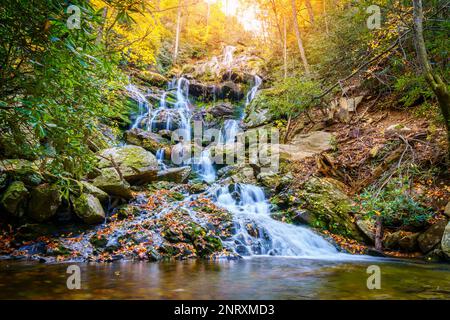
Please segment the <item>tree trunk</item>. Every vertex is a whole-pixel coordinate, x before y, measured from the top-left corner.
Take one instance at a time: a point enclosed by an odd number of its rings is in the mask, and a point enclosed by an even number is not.
[[[178,56],[179,47],[180,35],[181,27],[182,7],[182,0],[179,0],[178,3],[177,21],[176,32],[175,44],[173,56],[173,63],[176,63]]]
[[[102,24],[99,26],[95,44],[97,45],[101,44],[103,37],[103,32],[106,22],[108,12],[108,8],[106,6],[103,8],[102,17]]]
[[[383,236],[382,219],[379,215],[376,220],[376,225],[375,244],[375,249],[382,252],[383,248],[382,242]]]
[[[279,22],[278,17],[278,11],[276,5],[275,0],[271,0],[272,11],[273,11],[275,18],[275,20],[277,28],[280,38],[281,44],[281,48],[283,45],[283,36]]]
[[[310,20],[311,25],[314,25],[314,21],[315,22],[313,9],[311,3],[311,1],[309,0],[305,0],[305,4],[308,12],[309,18],[309,22]]]
[[[298,23],[297,15],[297,11],[296,4],[295,0],[291,0],[291,4],[293,17],[294,27],[298,45],[301,57],[305,70],[306,74],[310,74],[310,70],[303,45],[303,42],[301,38],[301,35]]]
[[[283,47],[284,55],[284,79],[287,79],[288,74],[287,57],[287,24],[286,19],[287,18],[283,17],[284,36],[283,38],[284,40],[284,49]]]
[[[449,162],[450,160],[450,94],[441,76],[434,72],[429,61],[423,34],[423,15],[422,0],[413,0],[414,14],[414,30],[416,47],[418,60],[425,78],[436,96],[446,125],[448,146],[447,155]]]
[[[326,34],[329,35],[329,28],[328,21],[327,4],[327,0],[324,0],[323,3],[323,11],[325,26]]]

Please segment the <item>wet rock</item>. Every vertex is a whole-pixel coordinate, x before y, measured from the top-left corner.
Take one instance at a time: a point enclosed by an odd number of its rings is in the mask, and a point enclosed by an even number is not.
[[[208,110],[207,114],[208,114],[215,118],[233,118],[235,111],[233,105],[230,103],[221,103],[214,106],[210,109]]]
[[[160,74],[156,72],[145,70],[147,71],[141,71],[135,74],[135,77],[139,79],[149,85],[161,88],[165,87],[169,81],[167,78]]]
[[[297,194],[298,200],[301,204],[302,208],[312,213],[315,217],[314,225],[322,227],[335,233],[350,237],[357,240],[362,240],[362,236],[353,221],[352,213],[353,203],[351,199],[345,194],[339,182],[333,179],[327,178],[319,178],[313,177],[306,182],[301,190]]]
[[[450,221],[446,226],[444,230],[444,231],[441,242],[441,247],[443,252],[449,260],[450,258]]]
[[[17,227],[15,239],[18,241],[26,241],[35,240],[41,236],[50,235],[54,230],[54,226],[38,223],[40,224],[34,223],[28,223],[23,225],[21,225],[18,229]]]
[[[108,243],[108,240],[106,236],[104,235],[100,235],[94,234],[89,240],[93,247],[97,249],[101,249],[105,248]]]
[[[314,221],[314,216],[311,212],[304,210],[296,210],[293,215],[292,218],[292,222],[295,224],[299,224],[312,225],[312,224]]]
[[[213,100],[215,95],[218,93],[218,89],[215,86],[211,85],[204,84],[196,81],[192,81],[190,82],[189,91],[190,95],[204,101],[209,101]]]
[[[418,243],[417,238],[418,240],[419,233],[407,233],[409,234],[403,236],[399,241],[399,247],[404,251],[410,252],[414,252],[418,250]]]
[[[192,185],[189,187],[189,192],[192,194],[198,194],[202,193],[206,191],[208,187],[206,184],[201,183],[197,183]]]
[[[247,128],[253,128],[261,126],[266,124],[274,120],[274,116],[270,110],[270,101],[275,95],[279,95],[280,93],[273,89],[263,89],[257,94],[255,98],[246,108],[245,112],[246,116],[244,122]]]
[[[107,193],[97,187],[92,184],[85,181],[82,181],[83,191],[85,193],[91,194],[92,195],[100,200],[100,202],[105,203],[107,203],[109,199],[109,197]]]
[[[448,260],[448,258],[442,249],[438,247],[432,250],[425,255],[425,260],[428,262],[435,262],[435,263],[444,261]]]
[[[231,81],[229,81],[224,83],[220,86],[219,91],[217,94],[220,99],[227,99],[231,101],[236,101],[236,102],[241,100],[244,98],[244,94],[241,89],[239,85]]]
[[[366,240],[370,241],[370,243],[374,243],[375,241],[374,225],[368,220],[358,220],[357,219],[356,224],[358,228],[362,233],[365,236]]]
[[[103,124],[98,124],[89,137],[87,143],[90,149],[94,152],[98,152],[98,151],[112,147],[116,144],[117,138],[113,132],[111,128]]]
[[[162,138],[168,140],[166,141],[170,141],[172,138],[172,131],[170,130],[160,130],[158,133]]]
[[[280,186],[281,182],[281,178],[277,173],[271,172],[261,172],[257,177],[258,181],[264,186],[272,190],[275,190]]]
[[[92,184],[98,188],[102,190],[108,194],[113,196],[125,199],[130,199],[134,196],[132,196],[130,184],[121,178],[119,174],[115,168],[105,168],[100,171],[102,173],[93,180]]]
[[[25,212],[27,201],[28,195],[29,197],[29,192],[22,181],[16,181],[11,184],[3,194],[0,199],[0,203],[3,208],[12,216],[19,218],[23,216]]]
[[[105,213],[101,204],[98,198],[97,198],[91,194],[83,194],[77,198],[72,200],[72,202],[75,214],[87,224],[97,224],[102,223],[105,219]]]
[[[236,163],[238,157],[243,155],[245,149],[243,144],[237,143],[224,144],[226,145],[221,144],[211,147],[210,153],[214,163],[219,165],[226,164],[231,164]]]
[[[39,222],[43,222],[48,220],[53,217],[56,213],[58,209],[61,204],[61,200],[60,191],[58,187],[54,185],[46,184],[42,184],[35,188],[31,192],[30,199],[27,212],[28,216]]]
[[[24,182],[28,186],[37,186],[42,182],[43,178],[39,172],[38,166],[33,162],[27,160],[21,159],[5,159],[0,161],[0,173],[4,174],[12,179]]]
[[[164,130],[168,130],[173,131],[182,128],[182,115],[180,110],[173,109],[169,110],[161,110],[152,118],[144,118],[140,126],[145,127],[151,122],[152,126],[151,130],[158,132]]]
[[[98,156],[99,158],[98,169],[113,168],[118,168],[123,178],[129,183],[137,185],[145,184],[156,180],[158,171],[158,163],[155,156],[141,147],[128,145],[130,146],[118,147],[104,150],[100,152]]]
[[[387,233],[385,235],[383,241],[383,247],[387,249],[393,250],[394,249],[398,249],[399,245],[399,241],[403,236],[403,232],[401,231],[397,231],[399,232]]]
[[[158,180],[171,182],[178,183],[185,183],[187,180],[191,172],[191,167],[186,166],[186,167],[168,169],[158,173]]]
[[[444,210],[444,215],[446,215],[449,219],[450,217],[450,201],[446,206]]]
[[[235,168],[231,174],[230,178],[233,183],[237,184],[241,183],[244,184],[257,184],[257,181],[255,175],[254,170],[251,166],[245,165],[240,165]]]
[[[447,225],[447,220],[440,220],[429,228],[418,237],[418,243],[420,248],[423,253],[427,253],[433,249],[437,244],[441,242],[442,238]]]
[[[133,129],[125,132],[125,138],[128,143],[133,145],[142,147],[147,150],[153,152],[151,153],[156,153],[160,149],[164,148],[169,145],[169,141],[168,141],[158,134],[149,131],[145,131],[141,129]]]

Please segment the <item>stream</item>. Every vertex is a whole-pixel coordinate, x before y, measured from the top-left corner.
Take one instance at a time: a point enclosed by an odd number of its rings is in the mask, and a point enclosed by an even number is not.
[[[6,261],[0,262],[0,299],[203,299],[243,299],[381,299],[450,299],[450,266],[419,263],[404,261],[339,261],[270,257],[253,258],[234,261],[208,261],[198,260],[154,263],[140,262],[119,262],[108,264],[81,264],[81,290],[68,290],[66,286],[68,264],[53,264],[49,265]],[[370,264],[378,264],[382,270],[381,290],[368,290],[366,284],[368,275],[366,271]]]

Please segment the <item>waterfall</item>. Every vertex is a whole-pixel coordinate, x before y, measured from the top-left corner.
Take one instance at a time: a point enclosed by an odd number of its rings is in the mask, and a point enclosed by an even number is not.
[[[262,78],[257,75],[255,75],[254,78],[254,85],[248,93],[246,97],[246,102],[245,106],[248,106],[251,102],[255,98],[257,93],[259,89],[262,84]]]
[[[323,257],[339,253],[334,247],[321,237],[313,232],[304,227],[287,224],[273,219],[270,215],[270,205],[266,199],[262,188],[253,185],[239,184],[220,187],[211,192],[216,204],[233,214],[235,232],[231,239],[224,244],[242,256],[262,255],[309,257]]]
[[[218,143],[220,144],[224,144],[235,143],[236,137],[238,134],[240,130],[239,126],[239,122],[236,120],[231,120],[231,119],[225,121],[223,127]]]
[[[211,150],[207,149],[202,152],[199,161],[198,159],[198,163],[194,164],[194,169],[202,180],[208,183],[213,183],[216,179],[216,173],[211,156],[210,151]]]
[[[126,86],[126,89],[129,93],[133,100],[135,100],[138,104],[139,113],[131,127],[131,129],[135,129],[139,127],[143,119],[149,114],[150,110],[150,105],[144,94],[135,86],[131,84],[130,84]]]
[[[159,166],[162,170],[166,170],[167,168],[167,167],[164,163],[165,154],[165,150],[163,149],[159,149],[156,154],[156,158],[158,162]]]
[[[202,180],[212,185],[206,193],[206,196],[211,198],[215,204],[231,213],[233,217],[234,227],[233,236],[223,242],[225,246],[236,253],[245,256],[265,255],[280,256],[311,257],[328,257],[337,253],[336,249],[319,235],[304,227],[287,224],[276,220],[271,217],[270,205],[264,194],[263,189],[255,185],[241,184],[233,184],[224,186],[214,183],[217,179],[216,171],[211,157],[210,149],[206,148],[201,154],[199,159],[189,159],[193,168]],[[167,103],[167,92],[161,96],[158,109],[152,110],[145,96],[135,87],[130,85],[126,88],[139,105],[139,114],[132,128],[138,128],[144,119],[148,118],[147,130],[172,130],[176,127],[185,130],[183,141],[172,149],[172,154],[180,153],[184,158],[185,146],[191,144],[191,121],[192,113],[190,109],[189,92],[190,82],[182,77],[169,83],[169,90],[176,92],[176,103]],[[235,143],[236,137],[239,132],[241,119],[226,120],[222,129],[222,133],[218,143],[223,144],[230,144]],[[254,99],[262,83],[261,77],[255,75],[253,85],[246,96],[245,107]],[[224,64],[232,68],[234,47],[225,47]],[[157,151],[156,157],[162,170],[166,170],[164,148]],[[188,206],[182,206],[194,219],[201,220]]]
[[[234,52],[236,49],[236,47],[232,46],[226,46],[224,49],[224,55],[223,64],[227,69],[231,69],[233,62],[234,58],[233,57]]]

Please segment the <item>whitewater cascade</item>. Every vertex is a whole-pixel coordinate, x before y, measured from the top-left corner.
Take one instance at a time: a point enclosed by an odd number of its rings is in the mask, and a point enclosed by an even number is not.
[[[135,86],[131,84],[130,84],[126,86],[126,89],[129,93],[132,98],[138,103],[138,107],[139,113],[131,127],[131,129],[134,129],[139,127],[142,121],[150,112],[150,104],[147,99],[145,95]]]
[[[262,188],[254,185],[242,184],[220,185],[216,182],[217,176],[211,156],[210,149],[205,148],[197,161],[190,160],[190,164],[201,179],[211,185],[205,195],[213,200],[216,205],[230,212],[233,216],[234,228],[234,233],[232,237],[224,241],[224,245],[229,249],[243,256],[262,255],[308,257],[320,257],[338,254],[337,249],[308,228],[287,224],[276,220],[271,217],[270,205]],[[173,130],[176,118],[179,123],[178,128],[186,131],[185,142],[191,142],[191,127],[190,123],[192,115],[189,98],[189,81],[183,77],[169,83],[169,92],[175,94],[176,102],[169,105],[167,101],[167,93],[162,94],[158,110],[151,110],[145,96],[134,86],[127,87],[132,97],[138,102],[140,113],[132,128],[139,128],[144,119],[148,119],[147,130],[165,129]],[[218,143],[225,144],[233,144],[240,129],[241,119],[225,121]],[[246,96],[245,107],[254,99],[262,83],[262,79],[257,74],[254,78],[254,84]],[[160,149],[156,156],[161,169],[166,171],[167,167],[164,163],[164,150]],[[181,203],[182,208],[197,220],[196,213],[188,207]],[[229,49],[224,59],[232,59],[233,50]],[[157,125],[161,126],[161,118],[166,119],[163,127],[156,128]]]
[[[225,244],[235,250],[239,254],[244,256],[255,255],[267,255],[313,257],[327,256],[338,253],[336,249],[321,237],[306,228],[285,223],[275,220],[271,217],[270,206],[262,189],[258,186],[242,184],[236,184],[234,185],[224,186],[212,191],[212,195],[217,205],[227,210],[233,214],[234,221],[235,233],[231,239]]]

